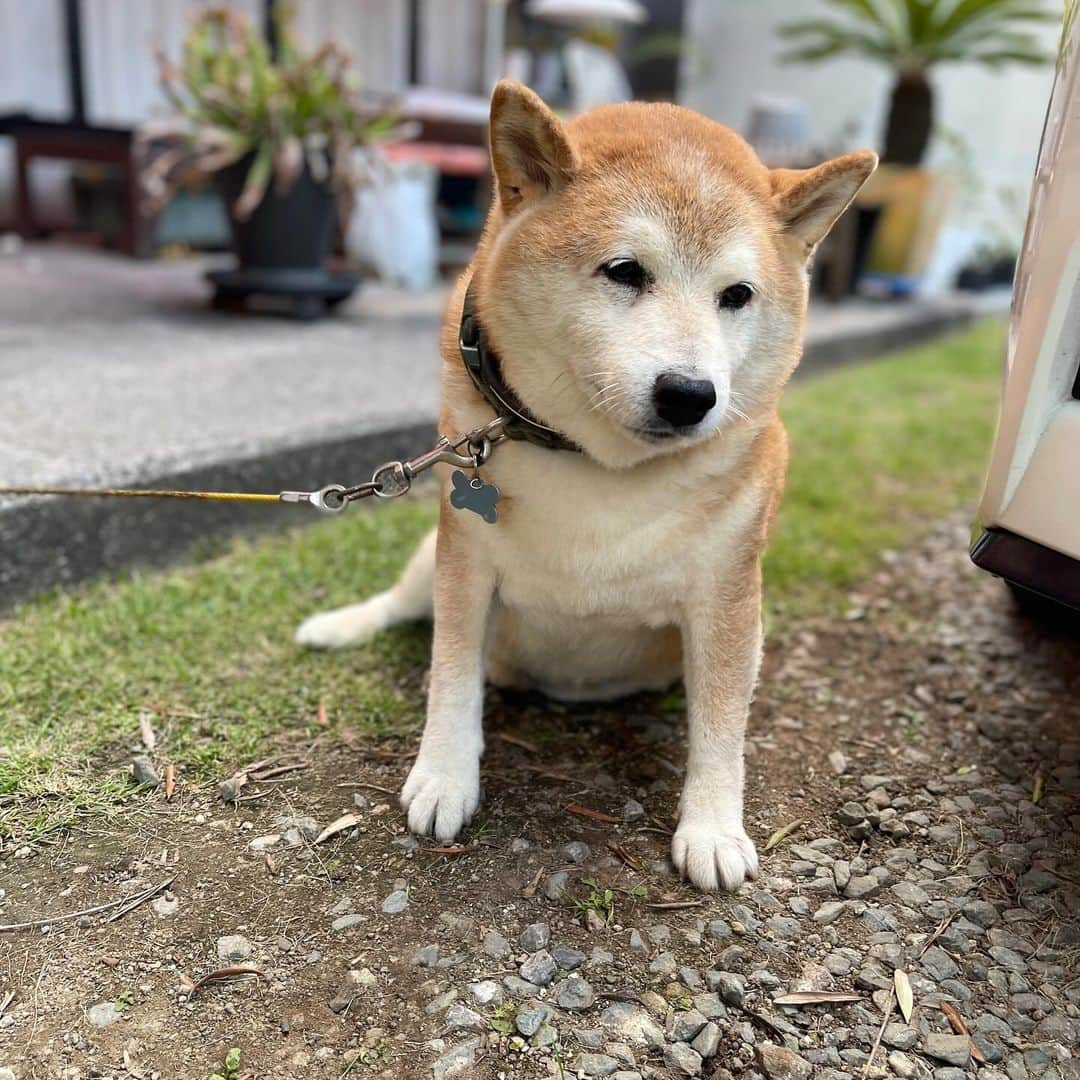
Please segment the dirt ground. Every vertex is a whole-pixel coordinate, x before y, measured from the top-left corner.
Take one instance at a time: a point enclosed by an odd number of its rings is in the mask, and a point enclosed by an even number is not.
[[[553,1076],[682,1077],[1008,1076],[1074,1076],[1080,993],[1080,646],[1017,618],[1003,586],[968,566],[964,523],[947,522],[915,550],[891,556],[851,601],[846,620],[807,620],[772,636],[751,724],[747,825],[762,854],[762,877],[733,896],[703,897],[674,878],[666,857],[684,757],[679,701],[637,698],[602,710],[556,707],[537,698],[489,697],[483,807],[459,850],[408,839],[396,799],[413,747],[354,742],[268,746],[265,771],[298,762],[307,767],[250,780],[229,805],[216,787],[158,789],[134,801],[119,823],[93,822],[29,848],[0,851],[0,924],[47,919],[118,900],[169,880],[167,890],[110,922],[117,909],[0,935],[0,1078],[167,1077],[527,1077]],[[862,1000],[795,1007],[773,1000],[794,988],[852,992]],[[895,968],[907,974],[916,1007],[907,1025],[894,1003]],[[261,973],[191,988],[204,975],[238,964]],[[522,982],[548,956],[560,970],[548,984]],[[356,821],[318,844],[313,836],[347,812]],[[965,1047],[942,1004],[951,1005],[974,1040]],[[790,834],[765,851],[770,836],[791,825]]]

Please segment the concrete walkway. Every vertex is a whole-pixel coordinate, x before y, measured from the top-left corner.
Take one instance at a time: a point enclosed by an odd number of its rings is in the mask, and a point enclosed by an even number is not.
[[[333,317],[315,323],[218,313],[210,309],[200,261],[141,263],[93,252],[41,244],[0,257],[0,484],[71,485],[143,483],[265,490],[361,479],[380,461],[423,445],[438,413],[437,331],[447,290],[414,295],[369,284]],[[32,504],[0,504],[0,605],[39,589],[140,561],[161,562],[211,530],[300,520],[279,511],[144,504],[138,507],[39,500]],[[860,358],[925,337],[973,317],[971,302],[818,306],[811,311],[805,372],[842,359]]]

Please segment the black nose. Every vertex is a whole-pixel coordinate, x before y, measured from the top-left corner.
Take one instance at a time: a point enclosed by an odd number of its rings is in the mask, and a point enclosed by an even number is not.
[[[678,374],[664,373],[656,379],[653,392],[653,399],[657,415],[663,420],[677,428],[693,426],[701,421],[716,403],[716,393],[713,381],[706,379],[692,379]]]

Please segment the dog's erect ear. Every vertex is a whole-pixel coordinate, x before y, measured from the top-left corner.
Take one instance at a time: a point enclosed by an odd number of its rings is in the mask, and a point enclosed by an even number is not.
[[[490,118],[490,141],[492,161],[501,205],[509,215],[531,201],[566,186],[578,171],[579,161],[558,118],[534,92],[521,84],[510,80],[501,80],[492,95]]]
[[[808,256],[829,231],[877,166],[878,159],[875,153],[867,150],[850,153],[830,160],[816,167],[804,170],[774,169],[771,173],[774,206],[787,231],[803,242]]]

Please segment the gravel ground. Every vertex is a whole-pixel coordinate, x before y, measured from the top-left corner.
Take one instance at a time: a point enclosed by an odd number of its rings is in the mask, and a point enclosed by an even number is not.
[[[389,744],[303,746],[281,761],[307,767],[270,776],[253,768],[242,788],[182,789],[168,803],[158,788],[118,819],[30,848],[0,850],[0,922],[7,924],[78,911],[172,879],[168,888],[113,922],[112,911],[0,936],[0,1079],[103,1077],[436,1077],[791,1078],[932,1077],[936,1080],[1075,1077],[1080,1005],[1080,647],[1017,618],[1001,585],[968,567],[965,524],[951,521],[913,551],[892,555],[855,596],[845,620],[806,620],[772,637],[753,719],[748,767],[748,819],[763,856],[761,879],[730,896],[704,898],[673,878],[666,850],[683,766],[678,700],[634,699],[612,710],[558,709],[536,698],[491,698],[485,808],[460,846],[436,847],[405,835],[394,795],[412,748]],[[855,1000],[787,1003],[791,993],[841,994]],[[259,973],[202,983],[204,975],[239,966]],[[152,785],[154,761],[135,764]]]

